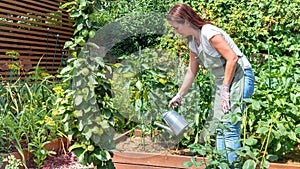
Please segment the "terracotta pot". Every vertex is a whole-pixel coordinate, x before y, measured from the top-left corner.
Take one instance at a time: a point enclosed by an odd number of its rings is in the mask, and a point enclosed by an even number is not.
[[[68,149],[70,145],[70,141],[66,138],[65,137],[63,138],[59,138],[51,140],[50,143],[46,144],[44,147],[45,150],[52,151],[67,151],[67,149]]]
[[[21,154],[18,152],[14,152],[3,154],[4,158],[5,158],[11,155],[15,156],[16,159],[20,159],[23,163],[25,161],[22,160],[25,160],[27,162],[28,162],[31,156],[32,156],[29,151],[25,150],[23,150],[24,159],[23,158]],[[5,167],[7,164],[7,162],[4,162],[2,166],[1,165],[1,169],[5,169]],[[24,169],[26,167],[20,167],[20,169]]]
[[[50,151],[54,151],[58,154],[61,154],[62,151],[67,152],[70,145],[70,141],[66,138],[58,138],[50,141],[50,143],[46,144],[44,147],[44,149]],[[27,162],[34,156],[27,150],[23,150],[24,158],[27,164]],[[23,159],[20,153],[18,152],[12,152],[10,153],[4,154],[4,156],[5,158],[9,156],[9,155],[13,155],[18,159],[22,160],[23,163]],[[7,164],[7,162],[1,166],[1,169],[5,169],[5,167]],[[23,166],[21,169],[24,168]]]

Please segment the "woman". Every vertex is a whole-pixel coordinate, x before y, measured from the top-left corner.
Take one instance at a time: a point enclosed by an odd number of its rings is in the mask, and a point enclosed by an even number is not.
[[[234,152],[230,152],[229,148],[235,150],[240,147],[239,139],[240,121],[236,124],[232,124],[227,120],[220,118],[227,113],[234,113],[243,112],[239,106],[243,98],[248,98],[253,94],[254,86],[254,76],[251,67],[251,65],[244,54],[239,49],[226,32],[206,21],[200,18],[192,8],[185,4],[176,4],[171,10],[167,18],[168,22],[174,29],[175,33],[179,34],[188,39],[188,42],[190,51],[189,66],[184,79],[183,83],[175,97],[170,101],[169,106],[175,107],[180,105],[183,96],[191,86],[194,80],[200,65],[207,69],[210,69],[215,78],[215,92],[213,109],[210,115],[209,119],[216,118],[227,126],[231,130],[222,131],[221,129],[217,129],[217,149],[220,150],[227,148],[228,157],[228,161],[232,162],[237,159]]]

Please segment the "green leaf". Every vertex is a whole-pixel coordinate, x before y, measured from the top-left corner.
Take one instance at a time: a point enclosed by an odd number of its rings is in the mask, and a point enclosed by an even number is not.
[[[295,130],[296,135],[297,134],[300,134],[300,127],[297,127]]]
[[[67,48],[71,46],[72,44],[73,46],[73,41],[66,41],[64,45],[64,48]]]
[[[280,142],[277,142],[275,149],[275,151],[279,151],[281,147],[282,147]]]
[[[142,90],[143,85],[140,80],[139,79],[136,83],[136,87],[137,87],[139,91],[143,91]]]
[[[276,155],[268,154],[266,158],[267,159],[271,161],[277,161],[278,160],[278,156]]]
[[[82,148],[83,146],[84,145],[79,143],[77,142],[75,143],[71,146],[69,147],[69,151],[71,151],[75,149]]]
[[[103,134],[103,129],[102,128],[98,128],[102,126],[97,127],[99,126],[95,126],[91,129],[90,130],[94,133],[99,135],[99,136]]]
[[[85,160],[85,153],[89,150],[85,149],[78,157],[77,155],[78,161],[79,163],[84,164],[85,162],[84,158]]]
[[[223,163],[220,163],[218,168],[221,169],[228,169],[229,167],[230,166],[226,163],[222,162]]]
[[[69,65],[67,66],[65,66],[60,72],[60,74],[64,74],[71,71],[72,69],[73,71],[73,67]]]
[[[194,164],[196,168],[200,168],[201,166],[205,164],[205,162],[203,161],[198,162],[200,163],[196,163]]]
[[[81,74],[84,76],[90,75],[89,74],[90,72],[88,68],[84,68],[81,70]]]
[[[192,167],[193,166],[193,162],[189,161],[190,162],[185,162],[183,163],[183,167]]]
[[[70,17],[76,18],[80,16],[81,14],[81,12],[75,11],[73,11],[70,15]]]
[[[246,144],[250,146],[253,145],[257,144],[258,140],[257,142],[257,138],[256,140],[252,135],[250,138],[246,139]]]
[[[87,37],[89,33],[90,32],[86,29],[85,29],[81,32],[82,36]]]
[[[86,19],[86,23],[85,21],[87,27],[90,28],[92,27],[92,24],[90,20]]]
[[[289,132],[288,136],[291,140],[296,141],[297,141],[297,138],[296,133],[292,132]]]
[[[100,124],[103,129],[106,129],[110,127],[110,126],[107,120],[103,120]]]
[[[76,36],[78,37],[75,37],[75,43],[81,45],[79,46],[83,46],[84,45],[86,41],[85,42],[84,37],[80,36]]]
[[[82,117],[83,115],[83,111],[81,110],[75,110],[76,116],[78,117]]]
[[[75,105],[78,106],[83,102],[83,96],[81,95],[76,95],[75,98]]]
[[[102,150],[100,151],[96,151],[94,155],[96,158],[102,161],[107,161],[107,160],[111,159],[111,156],[109,152],[107,151]]]
[[[91,132],[93,132],[91,128],[90,130],[88,127],[86,127],[84,132],[82,133],[85,137],[85,139],[89,140],[91,137],[93,133]]]
[[[283,124],[282,123],[278,123],[277,125],[281,134],[282,135],[286,135],[286,130]]]
[[[93,85],[97,84],[98,84],[98,83],[94,76],[88,76],[88,80],[89,84],[95,84]]]
[[[260,110],[261,109],[261,105],[259,101],[253,100],[252,101],[252,106],[254,110]]]
[[[266,160],[264,160],[262,165],[263,165],[264,168],[269,168],[270,166],[270,162]]]
[[[83,24],[81,23],[79,25],[78,24],[76,28],[79,32],[80,31],[83,29]]]
[[[238,116],[233,115],[232,117],[231,115],[231,119],[230,119],[232,124],[234,125],[237,124],[237,123],[239,120]]]
[[[77,4],[76,1],[71,1],[73,2],[69,2],[65,3],[59,7],[63,9],[69,6]]]
[[[262,134],[264,134],[268,132],[269,130],[269,128],[265,127],[259,127],[256,132]]]
[[[255,161],[251,160],[247,160],[244,164],[242,168],[243,169],[256,169],[256,165]]]
[[[80,0],[80,6],[79,4],[80,9],[84,10],[86,7],[86,3],[87,5],[86,0]]]
[[[143,100],[139,99],[135,101],[135,111],[138,112],[140,111],[142,105],[142,101]]]

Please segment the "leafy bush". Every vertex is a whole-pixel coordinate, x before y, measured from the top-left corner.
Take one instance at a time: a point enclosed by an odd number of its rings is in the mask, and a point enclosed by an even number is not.
[[[216,0],[218,1],[202,0],[192,2],[194,8],[199,12],[200,16],[204,16],[205,18],[210,20],[218,26],[222,28],[232,36],[234,40],[247,56],[251,57],[253,61],[262,59],[266,56],[268,49],[268,43],[270,46],[270,50],[274,56],[278,57],[285,56],[289,56],[298,52],[299,52],[300,47],[298,42],[300,37],[299,31],[300,26],[299,11],[299,2],[291,0],[279,1],[256,0],[246,1]]]
[[[271,60],[269,65],[264,65],[260,74],[256,77],[257,85],[257,89],[251,101],[252,104],[249,110],[249,118],[247,127],[249,131],[248,137],[252,136],[256,136],[258,140],[257,145],[264,153],[275,154],[281,157],[286,153],[295,149],[296,145],[300,143],[299,134],[299,123],[300,115],[299,111],[300,107],[299,105],[300,99],[299,90],[300,78],[299,69],[298,69],[300,62],[299,53],[290,57],[278,57]]]

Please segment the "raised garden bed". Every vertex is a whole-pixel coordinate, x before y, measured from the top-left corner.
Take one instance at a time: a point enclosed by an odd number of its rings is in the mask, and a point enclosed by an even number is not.
[[[138,169],[157,169],[161,168],[168,169],[184,169],[183,163],[190,161],[193,154],[187,150],[176,150],[176,147],[169,147],[152,138],[148,137],[142,138],[140,136],[140,132],[134,132],[133,136],[128,136],[128,133],[121,136],[116,140],[117,144],[117,150],[113,151],[114,155],[112,159],[116,168],[117,169],[127,169],[131,168]],[[271,163],[269,169],[300,169],[300,163],[292,161],[285,163]],[[197,157],[196,161],[205,160],[203,157]]]

